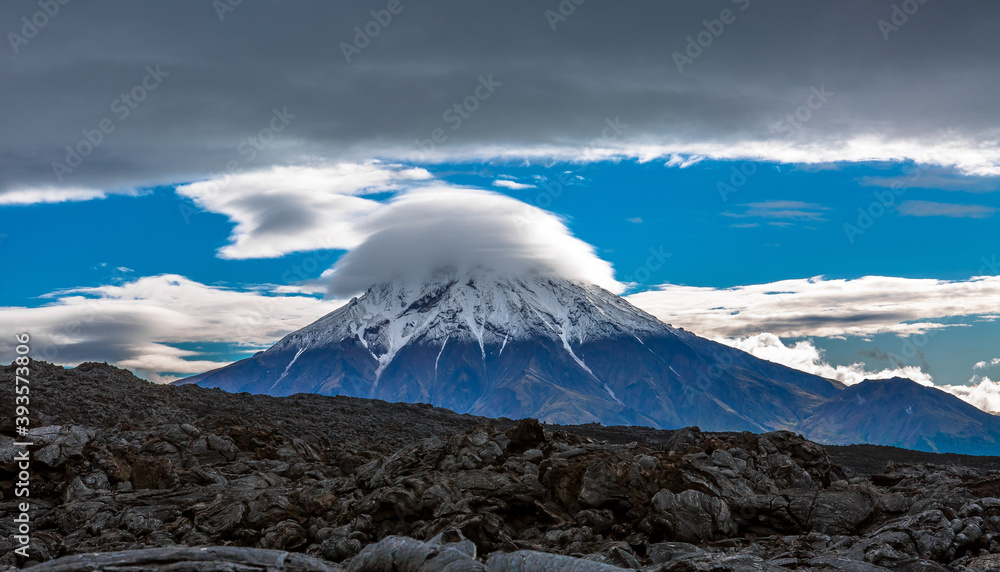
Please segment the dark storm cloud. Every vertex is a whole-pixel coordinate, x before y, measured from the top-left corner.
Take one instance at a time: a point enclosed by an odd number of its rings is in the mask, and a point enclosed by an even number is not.
[[[804,2],[747,0],[703,2],[436,2],[244,2],[219,14],[226,2],[49,2],[50,17],[36,1],[0,3],[4,47],[0,62],[4,137],[0,145],[0,189],[93,188],[109,191],[201,179],[235,162],[242,171],[313,158],[356,161],[376,157],[433,161],[457,157],[562,155],[571,158],[601,134],[609,117],[629,125],[622,151],[640,156],[672,152],[726,157],[747,153],[779,160],[859,160],[874,154],[954,165],[968,173],[996,169],[997,109],[1000,5],[992,2],[898,1]],[[366,41],[354,28],[379,32]],[[956,135],[943,144],[939,134],[948,128]]]

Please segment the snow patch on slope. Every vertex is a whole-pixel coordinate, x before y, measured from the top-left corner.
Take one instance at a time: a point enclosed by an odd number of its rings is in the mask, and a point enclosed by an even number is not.
[[[288,364],[281,375],[279,377],[269,389],[268,391],[273,390],[288,374],[291,368],[296,361],[299,357],[307,348],[303,347],[296,352],[293,358]]]
[[[445,338],[444,342],[442,343],[441,348],[435,360],[435,376],[436,376],[440,359],[442,355],[447,344],[448,338]]]

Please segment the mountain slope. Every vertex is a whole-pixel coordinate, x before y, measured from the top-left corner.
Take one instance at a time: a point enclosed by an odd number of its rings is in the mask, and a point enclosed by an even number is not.
[[[370,288],[364,295],[285,338],[266,351],[226,367],[183,381],[233,391],[287,395],[302,392],[377,398],[389,401],[426,402],[460,412],[487,416],[536,417],[550,422],[628,424],[667,428],[700,425],[719,430],[767,430],[795,427],[818,405],[843,390],[841,384],[758,359],[743,352],[665,325],[617,296],[597,287],[549,277],[511,277],[485,271],[462,274],[445,269],[426,282],[384,284]]]
[[[800,429],[808,438],[830,444],[866,443],[876,445],[892,445],[921,451],[975,454],[995,454],[1000,448],[1000,418],[982,411],[954,396],[935,388],[923,386],[907,379],[895,378],[886,380],[868,380],[848,388],[816,409],[813,415],[802,424]]]

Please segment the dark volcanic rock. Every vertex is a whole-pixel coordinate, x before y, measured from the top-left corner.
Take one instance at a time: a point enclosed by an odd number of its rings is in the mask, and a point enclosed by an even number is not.
[[[31,567],[25,572],[91,572],[95,570],[156,570],[217,571],[228,570],[247,572],[331,572],[343,571],[341,567],[307,556],[277,551],[238,547],[227,547],[215,546],[202,548],[168,547],[110,553],[72,556]]]
[[[994,459],[961,458],[965,465],[943,464],[948,457],[915,454],[910,464],[901,450],[886,450],[894,462],[873,473],[869,449],[854,468],[848,449],[838,449],[837,465],[822,447],[792,433],[710,433],[691,428],[673,431],[591,425],[566,427],[463,416],[431,407],[309,395],[280,398],[224,393],[192,386],[157,387],[107,365],[87,364],[70,371],[39,363],[33,386],[32,559],[23,563],[12,554],[12,518],[0,520],[0,567],[38,565],[34,570],[451,570],[462,571],[595,570],[994,570],[1000,553],[1000,476]],[[10,491],[15,477],[13,438],[0,435],[0,491]],[[0,496],[0,514],[14,514],[15,499]],[[10,368],[1,368],[0,383],[9,388]],[[12,395],[0,393],[0,407],[12,406]]]

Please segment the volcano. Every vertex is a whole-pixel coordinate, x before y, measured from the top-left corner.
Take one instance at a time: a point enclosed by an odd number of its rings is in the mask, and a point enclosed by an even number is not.
[[[752,431],[793,430],[822,442],[894,445],[936,452],[999,454],[1000,419],[935,389],[907,380],[870,380],[851,386],[786,367],[665,324],[614,294],[595,285],[549,276],[513,276],[481,269],[463,272],[446,268],[421,281],[382,283],[308,326],[290,334],[265,351],[222,368],[176,382],[274,396],[310,393],[379,399],[392,402],[427,403],[459,412],[490,417],[531,418],[562,424],[640,425],[666,429],[695,426],[714,431]]]
[[[588,423],[643,425],[666,429],[700,424],[718,430],[764,431],[797,426],[813,408],[845,389],[842,384],[775,364],[660,322],[616,295],[599,287],[549,276],[510,276],[483,270],[465,272],[438,270],[426,281],[381,284],[253,357],[182,381],[237,392],[262,393],[281,396],[302,392],[428,403],[463,413],[510,418],[535,417],[552,423]]]

